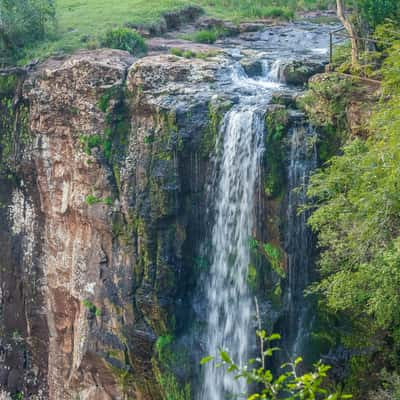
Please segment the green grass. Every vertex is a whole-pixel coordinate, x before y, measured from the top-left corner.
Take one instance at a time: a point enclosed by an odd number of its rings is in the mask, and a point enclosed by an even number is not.
[[[304,9],[323,8],[333,0],[200,0],[196,1],[184,0],[56,0],[58,27],[57,32],[51,40],[45,41],[26,51],[26,55],[21,62],[25,62],[33,58],[42,58],[54,53],[72,52],[77,49],[96,47],[109,29],[123,26],[127,23],[136,24],[149,24],[158,20],[164,12],[178,9],[189,4],[195,4],[203,7],[207,14],[214,17],[227,19],[235,21],[265,17],[275,17],[286,18],[290,17],[295,9]]]

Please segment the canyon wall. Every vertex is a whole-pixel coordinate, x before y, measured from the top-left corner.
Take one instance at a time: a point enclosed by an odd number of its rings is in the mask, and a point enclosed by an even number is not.
[[[237,100],[237,95],[223,91],[227,60],[221,55],[208,60],[179,58],[167,55],[155,55],[136,60],[121,50],[81,51],[73,56],[50,59],[21,77],[12,75],[1,78],[0,163],[0,263],[1,299],[0,387],[26,398],[63,400],[142,399],[189,399],[194,394],[191,385],[199,380],[198,360],[205,355],[200,333],[205,323],[200,285],[208,268],[204,250],[210,230],[210,206],[207,199],[207,188],[211,183],[213,156],[223,115]],[[262,319],[269,328],[283,315],[285,299],[282,293],[287,265],[284,238],[287,199],[286,180],[290,144],[286,137],[291,125],[298,124],[298,115],[290,116],[284,105],[275,105],[268,111],[266,143],[268,147],[262,164],[256,203],[256,223],[253,245],[255,251],[249,284],[259,300]],[[280,252],[279,259],[272,260],[260,243],[271,242]]]

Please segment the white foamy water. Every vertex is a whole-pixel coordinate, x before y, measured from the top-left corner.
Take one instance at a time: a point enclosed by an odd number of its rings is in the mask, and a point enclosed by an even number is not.
[[[250,331],[252,308],[252,304],[247,285],[247,276],[250,257],[249,240],[253,226],[254,197],[259,163],[262,147],[264,125],[263,114],[257,110],[255,106],[248,106],[244,108],[233,109],[226,115],[222,131],[223,150],[220,162],[220,173],[215,197],[216,219],[212,234],[212,265],[207,289],[208,311],[207,354],[217,355],[220,348],[225,348],[238,364],[247,363],[249,339],[250,334],[255,334]],[[215,364],[210,363],[206,365],[204,384],[201,397],[204,400],[222,400],[226,394],[235,395],[246,392],[246,383],[242,380],[236,380],[222,368],[216,368]]]

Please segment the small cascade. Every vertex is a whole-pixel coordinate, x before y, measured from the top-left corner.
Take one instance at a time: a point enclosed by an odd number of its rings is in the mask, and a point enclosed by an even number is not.
[[[263,114],[254,104],[233,109],[225,117],[220,136],[222,152],[218,164],[214,197],[215,221],[212,233],[212,264],[206,292],[208,303],[208,326],[206,334],[206,354],[217,356],[220,348],[227,349],[234,360],[240,364],[247,362],[249,341],[251,333],[251,316],[253,308],[247,285],[248,266],[250,261],[249,239],[253,228],[253,219],[254,201],[259,163],[262,151],[264,124]],[[200,396],[201,400],[222,400],[227,394],[237,396],[246,392],[246,383],[242,380],[236,380],[221,368],[216,368],[215,364],[206,364],[203,388]]]
[[[246,73],[242,66],[238,63],[234,64],[231,72],[232,82],[235,87],[254,91],[254,95],[261,93],[265,94],[265,90],[277,89],[281,87],[281,86],[277,77],[277,72],[274,66],[276,63],[273,64],[271,71],[269,71],[267,62],[263,62],[263,76],[256,78],[250,78]]]
[[[307,224],[308,212],[299,213],[299,207],[305,204],[307,187],[310,175],[317,166],[316,131],[310,124],[303,121],[297,121],[290,131],[290,161],[288,173],[288,188],[289,192],[287,214],[287,230],[285,240],[285,244],[288,256],[288,287],[287,291],[288,317],[285,326],[284,336],[290,358],[295,358],[303,353],[303,342],[307,335],[310,319],[308,315],[308,304],[304,296],[304,291],[310,282],[313,265],[314,242],[312,233]]]
[[[265,60],[262,63],[263,76],[267,78],[267,80],[271,82],[280,83],[281,81],[281,75],[280,71],[283,64],[282,60],[278,59],[273,62],[271,68],[269,62]]]

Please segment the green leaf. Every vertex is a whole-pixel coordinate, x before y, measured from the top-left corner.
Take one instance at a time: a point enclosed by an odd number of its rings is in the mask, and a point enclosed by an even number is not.
[[[281,335],[277,333],[272,333],[274,334],[271,334],[268,338],[269,341],[278,340],[282,339],[281,338]]]
[[[221,349],[220,351],[220,355],[223,361],[229,364],[233,364],[232,361],[229,356],[227,352],[226,351]]]
[[[303,361],[302,357],[298,357],[298,359],[297,357],[295,361],[294,362],[295,367],[296,366]]]
[[[214,360],[214,357],[212,356],[209,356],[202,358],[200,362],[200,365],[204,365],[208,363],[213,360]]]

